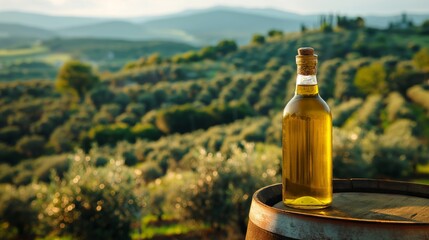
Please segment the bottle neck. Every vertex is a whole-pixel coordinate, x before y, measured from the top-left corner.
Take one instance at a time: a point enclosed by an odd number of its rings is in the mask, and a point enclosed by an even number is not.
[[[318,88],[316,75],[304,75],[298,74],[297,77],[296,82],[296,86],[295,95],[305,95],[303,96],[317,95],[318,93]]]

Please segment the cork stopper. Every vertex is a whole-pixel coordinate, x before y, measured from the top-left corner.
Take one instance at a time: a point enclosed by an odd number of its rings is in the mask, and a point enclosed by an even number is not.
[[[317,56],[318,55],[314,54],[314,49],[310,47],[303,47],[298,49],[298,54],[296,57],[297,70],[298,74],[303,75],[316,75],[317,69]]]
[[[298,55],[314,55],[314,49],[310,47],[302,47],[298,49]]]

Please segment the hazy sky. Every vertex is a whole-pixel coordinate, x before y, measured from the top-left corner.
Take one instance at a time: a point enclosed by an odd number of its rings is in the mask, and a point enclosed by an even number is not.
[[[383,15],[396,14],[404,12],[413,13],[429,13],[429,0],[341,0],[323,0],[315,1],[293,0],[0,0],[0,11],[11,10],[17,10],[51,14],[56,15],[93,16],[118,17],[144,16],[161,15],[177,12],[188,9],[195,9],[221,5],[226,6],[235,6],[251,8],[273,8],[300,13],[327,13],[327,12],[358,15],[375,14]]]

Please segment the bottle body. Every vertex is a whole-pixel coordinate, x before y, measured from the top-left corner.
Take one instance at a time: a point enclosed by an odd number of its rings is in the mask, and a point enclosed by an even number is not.
[[[315,76],[298,76],[295,96],[290,100],[283,111],[282,128],[282,138],[283,158],[282,165],[283,201],[285,205],[296,208],[311,209],[318,209],[328,207],[332,201],[332,119],[330,109],[324,100],[319,96],[318,91],[317,81]],[[310,81],[304,82],[299,78],[303,78]]]

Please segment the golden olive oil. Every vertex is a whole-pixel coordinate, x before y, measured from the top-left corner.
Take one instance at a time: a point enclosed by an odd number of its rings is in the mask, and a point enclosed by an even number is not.
[[[298,70],[297,85],[295,95],[288,103],[284,109],[282,123],[282,138],[283,158],[282,167],[283,201],[285,205],[296,208],[312,209],[316,209],[328,207],[332,201],[332,122],[330,109],[324,100],[319,96],[315,70],[309,72],[305,69],[300,71],[299,65]],[[297,63],[306,64],[304,60]],[[309,66],[316,68],[315,64]]]

